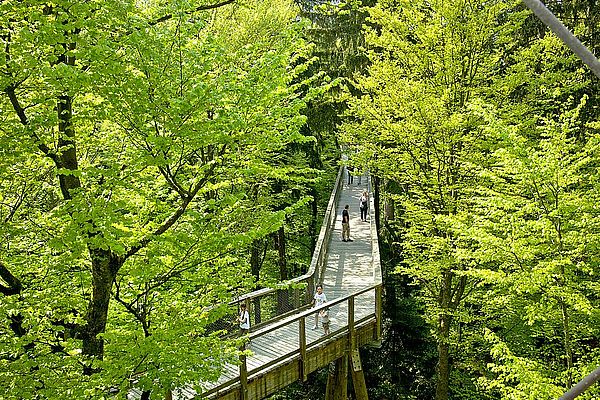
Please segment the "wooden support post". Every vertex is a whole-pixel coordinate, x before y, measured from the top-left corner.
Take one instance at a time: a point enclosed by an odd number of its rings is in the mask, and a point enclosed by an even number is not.
[[[382,286],[381,284],[375,288],[375,303],[376,321],[375,338],[376,342],[381,340],[382,320]]]
[[[242,354],[240,357],[240,368],[239,366],[240,374],[240,400],[247,400],[248,398],[247,377],[248,379],[247,372],[246,355]],[[242,351],[246,349],[244,344],[241,348]]]
[[[244,303],[249,314],[249,316],[252,315],[251,309],[250,306],[251,302],[249,298],[246,298],[244,301]],[[260,321],[259,321],[255,323],[260,323]],[[238,311],[239,313],[239,310]]]
[[[355,297],[353,296],[348,299],[348,348],[350,355],[350,369],[354,390],[356,400],[368,400],[368,396],[366,388],[366,384],[363,371],[359,352],[357,347],[354,323],[354,310],[355,312],[354,301]]]
[[[355,396],[355,400],[368,400],[368,395],[363,371],[359,353],[358,348],[352,351],[350,359],[350,369]]]
[[[334,362],[334,367],[330,369],[327,383],[325,400],[348,400],[347,386],[348,366],[348,356],[344,355]]]
[[[306,336],[305,317],[301,317],[299,321],[299,333],[300,355],[300,375],[303,382],[307,381],[306,364]]]

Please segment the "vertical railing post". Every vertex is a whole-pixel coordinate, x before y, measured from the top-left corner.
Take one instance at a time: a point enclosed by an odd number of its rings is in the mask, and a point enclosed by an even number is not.
[[[376,321],[376,325],[375,340],[381,340],[382,318],[382,286],[380,283],[375,289],[375,303]]]
[[[249,316],[253,314],[252,310],[251,312],[250,304],[252,303],[250,299],[251,298],[247,298],[249,297],[245,298],[244,303],[249,314]],[[256,322],[259,323],[260,323],[260,321]],[[250,322],[250,321],[251,320],[247,321]],[[238,312],[239,314],[239,309]]]
[[[303,382],[307,381],[306,357],[307,353],[306,338],[306,326],[305,321],[306,323],[305,317],[301,317],[299,321],[299,335],[300,357],[300,375]]]
[[[351,351],[356,348],[356,340],[354,328],[354,302],[355,298],[352,294],[352,296],[348,298],[348,350]]]
[[[240,368],[239,366],[240,374],[240,400],[248,400],[248,395],[247,368],[246,355],[241,353],[240,358]],[[245,349],[245,345],[242,345],[241,350],[244,351]]]

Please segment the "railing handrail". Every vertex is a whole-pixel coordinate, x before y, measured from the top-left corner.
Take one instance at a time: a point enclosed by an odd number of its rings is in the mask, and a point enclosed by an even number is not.
[[[367,292],[376,290],[383,284],[377,283],[329,301],[319,306],[315,307],[309,309],[281,320],[275,323],[264,327],[256,331],[249,333],[248,338],[251,340],[269,333],[292,323],[303,319],[309,317],[322,309],[329,308],[336,305],[357,297]],[[251,371],[246,370],[248,374],[263,370],[282,360],[284,360],[294,355],[300,355],[300,343],[298,348],[288,352],[276,359]],[[223,389],[241,382],[241,377],[239,375],[222,383],[216,387],[214,387],[201,394],[209,396]],[[372,313],[368,313],[359,320],[355,321],[355,327],[360,323],[376,316],[375,308]],[[339,329],[335,332],[330,333],[328,336],[334,337],[339,332],[350,328],[347,322]],[[310,348],[319,343],[324,339],[319,339],[311,343]]]
[[[314,278],[315,272],[322,272],[317,270],[318,264],[323,261],[320,260],[328,232],[330,231],[335,220],[335,209],[339,193],[340,183],[343,182],[342,177],[344,167],[340,166],[336,179],[334,189],[331,194],[328,203],[324,216],[318,239],[315,246],[308,271],[302,275],[282,283],[281,286],[285,286],[299,283]],[[278,287],[272,288],[263,288],[242,295],[229,304],[236,304],[244,301],[248,301],[258,297],[273,293],[277,291]]]
[[[382,273],[380,259],[379,245],[377,229],[375,215],[375,197],[370,184],[371,182],[371,176],[369,173],[369,184],[368,188],[369,190],[369,218],[370,224],[371,246],[372,254],[371,263],[374,273],[374,283],[382,283]]]
[[[301,319],[314,314],[322,309],[329,308],[345,301],[352,297],[356,297],[362,294],[373,290],[382,284],[381,283],[377,283],[343,296],[327,302],[319,306],[313,307],[308,310],[293,315],[272,324],[250,333],[248,336],[250,340],[257,337],[262,336],[265,334]]]
[[[370,196],[369,204],[371,245],[371,257],[370,264],[373,269],[373,283],[343,296],[331,300],[319,306],[306,309],[306,305],[295,309],[300,311],[291,315],[283,315],[263,321],[269,325],[260,324],[256,330],[249,332],[248,339],[252,340],[261,337],[291,324],[298,323],[299,327],[299,334],[298,348],[288,351],[265,364],[258,366],[251,371],[247,369],[246,356],[242,356],[242,364],[240,368],[240,374],[206,391],[203,395],[212,395],[232,385],[241,384],[241,390],[245,391],[249,372],[257,373],[291,357],[299,356],[302,360],[305,356],[307,347],[306,335],[300,332],[305,330],[306,319],[323,309],[329,308],[345,302],[348,302],[348,321],[336,331],[324,337],[310,342],[311,348],[326,340],[347,331],[352,342],[354,333],[349,331],[354,330],[355,324],[363,324],[375,317],[377,326],[374,340],[380,340],[382,278],[378,240],[375,219],[374,196]],[[264,288],[242,295],[229,304],[235,304],[243,301],[249,302],[263,296],[274,293],[291,285],[308,281],[307,294],[310,295],[317,283],[322,281],[326,263],[327,246],[337,218],[336,209],[344,179],[345,166],[341,165],[338,171],[334,188],[330,196],[308,271],[304,274],[271,288]],[[375,300],[373,310],[366,312],[361,319],[355,320],[354,302],[356,297],[374,290]]]

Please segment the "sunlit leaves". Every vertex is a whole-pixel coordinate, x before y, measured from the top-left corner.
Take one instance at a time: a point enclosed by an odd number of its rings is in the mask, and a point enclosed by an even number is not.
[[[152,396],[163,395],[169,388],[215,380],[224,361],[236,359],[236,341],[224,341],[215,336],[217,321],[226,321],[231,310],[223,304],[252,286],[244,251],[253,240],[270,234],[283,224],[285,218],[307,204],[304,196],[275,213],[266,205],[256,208],[246,193],[248,182],[259,185],[274,179],[302,182],[300,175],[314,176],[316,171],[291,168],[278,153],[291,144],[312,140],[299,132],[304,104],[290,85],[296,74],[288,68],[291,53],[303,47],[294,23],[295,9],[290,3],[257,1],[203,12],[192,12],[198,5],[192,2],[149,2],[100,0],[88,2],[58,1],[49,3],[34,1],[0,3],[0,91],[13,90],[23,112],[5,96],[0,97],[0,230],[3,259],[24,285],[20,297],[0,297],[2,316],[0,351],[0,388],[14,398],[32,398],[36,393],[46,398],[101,398],[117,387],[123,393],[134,385],[144,389],[156,389]],[[109,255],[116,270],[106,332],[101,334],[105,344],[104,360],[89,360],[81,355],[81,330],[92,293],[91,253]],[[51,159],[63,138],[58,135],[57,97],[67,95],[73,99],[73,120],[78,168],[55,168]],[[69,200],[62,199],[56,175],[79,177],[81,184]],[[8,326],[11,317],[20,317],[21,337]],[[97,373],[85,376],[86,367],[98,368]]]

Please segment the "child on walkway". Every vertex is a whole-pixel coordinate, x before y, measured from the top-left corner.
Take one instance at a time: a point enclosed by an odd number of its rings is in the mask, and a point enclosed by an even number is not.
[[[316,292],[314,296],[313,305],[315,307],[317,307],[327,302],[327,298],[323,292],[323,288],[321,284],[319,284],[318,286],[317,284]],[[318,324],[319,316],[320,312],[316,312],[318,313],[315,313],[315,322],[313,327],[313,331],[314,330],[318,328]]]
[[[240,313],[238,319],[240,330],[240,336],[243,336],[248,334],[250,326],[249,313],[246,308],[247,308],[245,303],[240,304]]]

